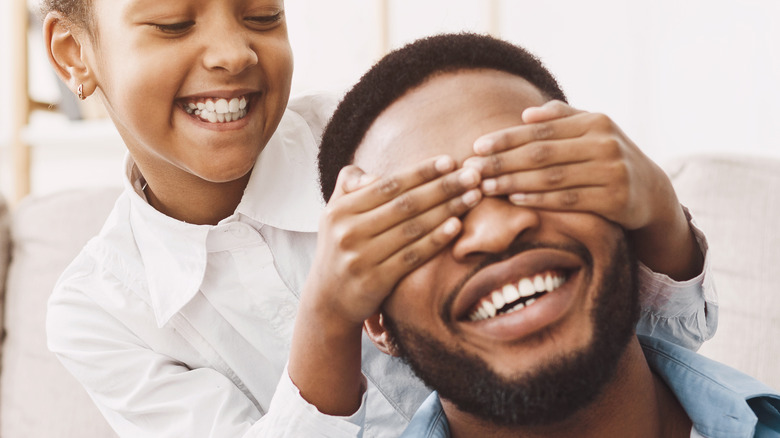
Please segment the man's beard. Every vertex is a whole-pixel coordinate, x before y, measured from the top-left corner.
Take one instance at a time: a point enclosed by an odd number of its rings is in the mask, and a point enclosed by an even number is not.
[[[428,387],[438,391],[440,397],[451,402],[461,411],[499,426],[531,426],[555,424],[571,417],[575,412],[591,403],[614,376],[617,365],[634,333],[634,328],[639,316],[638,289],[636,278],[636,262],[625,238],[620,238],[599,287],[591,317],[594,326],[592,342],[583,349],[564,355],[529,372],[507,378],[500,377],[479,357],[461,350],[453,350],[425,333],[419,333],[402,324],[398,324],[385,316],[385,324],[401,356]],[[592,276],[592,263],[586,274]]]

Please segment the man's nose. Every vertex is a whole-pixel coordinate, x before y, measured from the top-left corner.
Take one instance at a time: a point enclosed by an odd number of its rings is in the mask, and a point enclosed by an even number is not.
[[[540,224],[540,218],[539,211],[531,208],[514,206],[502,198],[487,197],[464,217],[461,236],[455,242],[453,248],[453,255],[458,260],[464,260],[470,256],[482,254],[500,253],[508,249],[519,235],[536,229]]]

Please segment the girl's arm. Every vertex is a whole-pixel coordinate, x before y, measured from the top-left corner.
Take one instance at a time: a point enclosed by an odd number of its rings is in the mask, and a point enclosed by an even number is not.
[[[455,169],[455,162],[449,157],[436,157],[398,174],[377,179],[369,177],[353,166],[346,167],[340,174],[336,189],[321,219],[316,256],[304,289],[296,321],[289,365],[289,375],[305,400],[314,405],[324,414],[350,416],[359,408],[365,384],[361,371],[361,335],[364,320],[378,312],[382,303],[399,280],[445,247],[460,231],[459,217],[480,200],[479,174],[472,169]]]

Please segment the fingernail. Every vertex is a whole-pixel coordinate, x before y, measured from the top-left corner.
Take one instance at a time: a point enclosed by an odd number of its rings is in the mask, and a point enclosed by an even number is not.
[[[514,193],[516,194],[511,194],[508,198],[511,203],[517,205],[524,205],[529,197],[526,194],[522,193]]]
[[[481,197],[480,190],[471,190],[462,195],[462,200],[467,207],[472,207],[476,205],[479,201]]]
[[[362,175],[361,175],[358,181],[358,186],[355,188],[360,188],[365,186],[371,183],[376,178],[373,176],[368,174],[364,174]]]
[[[449,218],[445,223],[443,228],[443,232],[448,235],[451,235],[456,233],[457,232],[458,224],[458,220],[455,218]]]
[[[436,170],[442,173],[447,172],[453,169],[454,165],[454,161],[451,157],[447,156],[439,157],[435,162],[435,166]]]
[[[497,188],[497,181],[494,179],[487,179],[482,182],[482,191],[486,194],[491,194],[496,192]]]
[[[463,170],[459,176],[459,180],[464,186],[469,187],[475,185],[479,182],[479,173],[475,170],[471,168],[468,168]]]
[[[470,157],[464,161],[463,165],[464,169],[465,167],[472,168],[480,172],[483,170],[483,163],[481,159],[477,157]]]
[[[493,139],[487,138],[480,138],[475,141],[473,148],[475,152],[479,154],[484,154],[489,153],[492,149],[495,143]]]

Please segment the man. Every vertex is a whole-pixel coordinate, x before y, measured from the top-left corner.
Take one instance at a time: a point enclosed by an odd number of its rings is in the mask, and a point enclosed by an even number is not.
[[[558,206],[533,205],[533,189],[522,195],[502,193],[486,197],[459,219],[459,234],[446,249],[400,280],[377,314],[366,321],[365,328],[379,349],[404,359],[434,392],[418,411],[403,437],[553,437],[693,437],[780,436],[780,394],[748,377],[667,342],[634,334],[638,315],[636,251],[624,225],[578,207],[577,183]],[[323,189],[326,199],[333,193],[338,171],[350,161],[371,175],[387,175],[399,168],[443,154],[484,171],[492,162],[473,158],[473,143],[484,134],[522,124],[525,109],[546,110],[592,122],[593,115],[580,114],[561,103],[547,103],[561,93],[548,71],[522,50],[490,38],[471,35],[445,35],[404,47],[401,54],[377,64],[345,98],[326,132],[320,154]],[[482,53],[518,52],[530,68],[505,67]],[[544,141],[565,125],[549,123],[531,133]],[[376,88],[388,74],[417,79],[393,81],[388,90]],[[537,161],[548,159],[549,148],[537,147]],[[590,178],[594,175],[561,175],[557,178]],[[570,148],[581,152],[585,146],[569,142]]]

